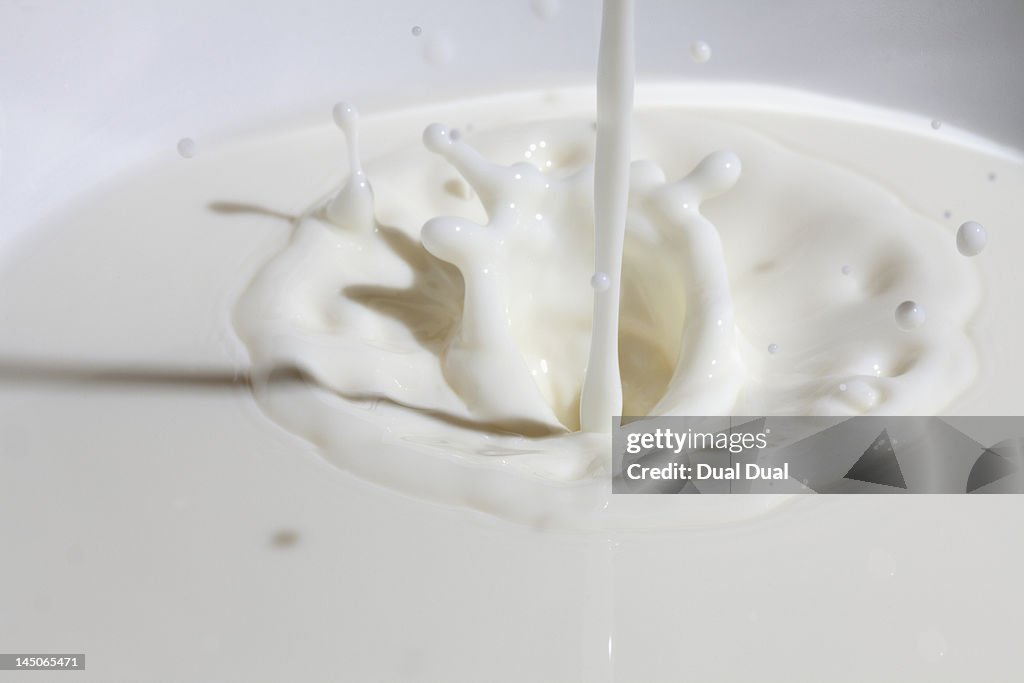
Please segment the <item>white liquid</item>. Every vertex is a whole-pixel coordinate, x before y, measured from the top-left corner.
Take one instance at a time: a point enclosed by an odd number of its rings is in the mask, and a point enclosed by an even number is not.
[[[0,615],[0,640],[25,651],[52,636],[55,623],[118,680],[145,680],[172,643],[192,655],[176,665],[181,679],[319,680],[332,665],[344,680],[478,680],[482,662],[511,680],[558,679],[657,680],[671,669],[697,680],[756,679],[767,671],[829,671],[854,641],[885,655],[848,661],[849,676],[869,681],[882,663],[903,677],[999,680],[1012,666],[1019,605],[1007,591],[1024,569],[1024,556],[1012,542],[1022,522],[1019,497],[803,497],[791,508],[746,524],[594,538],[539,529],[703,525],[756,515],[777,504],[778,496],[609,497],[585,466],[608,449],[600,434],[550,436],[550,454],[548,440],[483,433],[378,402],[343,402],[334,392],[281,382],[258,398],[283,431],[256,409],[245,381],[251,365],[229,319],[244,291],[268,264],[303,253],[289,238],[320,232],[332,250],[350,233],[307,212],[327,205],[349,178],[344,139],[324,111],[321,127],[283,131],[225,146],[209,140],[193,160],[132,171],[37,226],[4,256],[0,310],[5,375],[0,387],[0,427],[6,475],[0,481],[0,531],[18,547],[3,569],[14,591]],[[742,402],[787,397],[814,408],[818,388],[852,414],[888,404],[890,384],[873,374],[885,355],[936,342],[934,322],[955,317],[964,284],[976,284],[963,327],[978,355],[977,377],[944,408],[952,414],[1022,414],[1018,257],[1023,247],[1022,162],[982,146],[930,140],[926,125],[796,94],[729,86],[638,88],[633,157],[654,160],[669,179],[681,178],[714,150],[731,147],[744,161],[743,175],[730,191],[705,203],[700,214],[718,230],[733,299],[743,379]],[[500,165],[524,161],[531,144],[560,139],[531,161],[557,175],[592,163],[592,88],[553,100],[533,94],[364,118],[359,132],[379,221],[414,240],[430,218],[453,214],[486,225],[482,198],[447,184],[460,178],[446,160],[423,149],[419,135],[427,121],[474,121],[477,129],[463,139]],[[560,309],[584,314],[529,330],[556,330],[566,351],[534,334],[524,361],[542,377],[540,360],[577,357],[588,341],[593,254],[582,253],[569,274],[538,284],[529,272],[515,276],[510,300],[528,312],[528,292],[570,282],[579,289]],[[314,254],[282,282],[308,305],[276,329],[292,331],[293,351],[329,374],[307,331],[330,319],[332,300],[317,269],[360,264],[352,255]],[[660,263],[673,268],[648,275],[669,284],[684,271],[652,257],[645,241],[661,234],[638,213],[626,251],[626,272]],[[957,253],[954,224],[935,223],[945,209],[986,224],[993,247],[970,260]],[[655,281],[630,276],[646,288],[624,295],[623,327],[641,337],[654,313],[686,309],[642,304]],[[371,327],[390,332],[380,352],[417,348],[408,327],[362,306]],[[483,510],[532,525],[528,528],[386,491],[328,465],[322,457],[362,477],[427,499]],[[900,300],[927,302],[929,319],[918,331],[901,332],[891,317]],[[413,267],[389,261],[379,274],[366,265],[367,281],[405,289],[416,281]],[[920,591],[922,574],[935,586],[972,587],[930,613],[931,594]],[[644,382],[623,361],[624,398],[641,406]],[[538,387],[579,386],[580,371],[558,370]],[[657,187],[652,165],[634,165],[634,188]],[[299,541],[289,549],[269,545],[281,528],[297,529]],[[672,302],[685,297],[686,282],[652,290]],[[794,385],[793,373],[812,369],[822,384]],[[823,639],[822,602],[837,615]],[[544,256],[544,245],[520,244],[519,253]],[[436,356],[420,384],[441,376]],[[592,236],[590,215],[570,226]],[[269,653],[257,659],[224,655],[252,650]],[[1000,562],[982,562],[1000,547]]]
[[[976,256],[982,252],[987,244],[987,233],[984,227],[979,223],[975,221],[969,221],[964,223],[958,228],[956,236],[956,242],[958,250],[965,256]]]
[[[197,143],[192,138],[182,138],[177,144],[177,150],[180,156],[187,159],[194,157],[198,151]]]
[[[598,68],[596,145],[594,187],[595,236],[594,240],[595,270],[608,278],[608,286],[595,290],[589,358],[580,400],[580,425],[584,431],[611,432],[611,417],[622,413],[622,383],[620,375],[618,333],[623,251],[630,178],[630,135],[634,85],[633,0],[605,0],[602,21],[601,45]]]
[[[377,195],[361,194],[359,220],[333,219],[315,203],[299,217],[291,243],[260,273],[239,304],[236,319],[256,368],[297,367],[316,385],[282,389],[263,372],[256,375],[259,401],[281,424],[317,443],[335,460],[373,479],[431,499],[464,503],[518,519],[566,515],[559,496],[578,501],[571,524],[591,525],[582,511],[605,503],[599,486],[610,466],[605,438],[578,432],[577,417],[591,330],[590,300],[609,291],[594,287],[591,177],[594,134],[585,117],[497,128],[457,139],[444,125],[430,126],[422,136],[426,147],[457,169],[465,184],[413,145],[393,151],[354,172],[326,206],[344,205],[357,177],[371,178]],[[767,120],[763,114],[731,112],[715,121],[671,107],[672,90],[663,90],[636,114],[633,133],[637,160],[632,166],[619,341],[625,414],[901,414],[940,411],[960,396],[977,372],[968,326],[981,298],[977,269],[952,246],[948,229],[874,181],[832,163],[794,152],[742,124],[723,122],[737,116],[757,125]],[[352,453],[352,419],[434,452],[431,458],[411,450],[365,461]],[[894,325],[892,312],[909,295],[930,303],[928,324]],[[512,480],[458,474],[464,462],[528,476]],[[545,479],[592,484],[569,493],[544,489]],[[808,125],[802,117],[781,118],[795,131]],[[390,140],[400,136],[397,119],[384,125]],[[813,144],[836,145],[830,133]],[[666,168],[682,179],[668,183]]]
[[[905,301],[898,306],[895,313],[896,320],[900,327],[906,330],[910,330],[915,329],[923,325],[926,319],[926,313],[924,307],[916,302],[912,301]]]
[[[696,41],[690,45],[690,49],[691,58],[697,63],[703,63],[708,61],[711,56],[711,47],[706,41]]]
[[[155,301],[146,288],[123,288],[133,278],[181,282],[168,253],[195,254],[225,222],[249,225],[252,215],[206,210],[208,204],[239,202],[282,207],[258,219],[275,225],[270,242],[243,241],[252,257],[245,267],[218,267],[219,278],[202,286],[226,290],[249,355],[260,403],[279,424],[319,445],[328,458],[365,477],[424,498],[472,506],[522,521],[540,519],[571,526],[668,525],[749,514],[766,502],[734,499],[711,511],[687,507],[668,514],[672,501],[612,501],[616,515],[593,516],[609,503],[602,485],[610,463],[606,437],[575,432],[591,326],[592,228],[593,91],[562,92],[555,102],[536,95],[363,120],[362,137],[371,136],[365,167],[349,147],[350,171],[338,172],[345,139],[334,126],[268,138],[254,157],[243,149],[211,150],[180,166],[183,180],[155,180],[119,193],[137,203],[99,220],[109,200],[75,211],[75,235],[104,231],[76,246],[68,264],[36,257],[19,262],[25,278],[46,274],[46,281],[11,282],[10,343],[45,354],[44,330],[36,313],[49,298],[81,292],[120,320],[145,321]],[[980,274],[988,275],[988,291],[1009,292],[1014,233],[998,232],[1003,247],[967,260],[956,251],[950,227],[936,222],[948,197],[987,191],[987,203],[952,205],[957,214],[973,213],[992,227],[1016,224],[1019,164],[975,148],[932,142],[871,121],[863,125],[829,117],[830,102],[752,90],[751,101],[821,113],[816,117],[737,107],[742,91],[663,87],[646,90],[634,119],[632,177],[619,335],[626,414],[826,414],[1018,411],[1019,393],[1006,368],[1021,332],[1008,297],[981,298]],[[162,223],[147,222],[146,239],[161,231],[173,242],[142,258],[115,217],[144,214],[171,185],[183,191]],[[152,337],[179,323],[166,312],[119,343],[100,333],[102,356],[114,360],[160,345]],[[425,137],[438,154],[430,154],[410,132],[431,119],[475,121],[474,133],[456,141],[436,127]],[[73,299],[45,319],[102,331],[95,308]],[[912,297],[928,308],[928,323],[906,332],[892,321],[896,305]],[[278,384],[265,374],[276,365],[298,366],[316,385]],[[200,251],[213,264],[234,263],[238,242],[219,242]],[[76,270],[88,254],[112,260],[110,281]],[[686,104],[731,102],[697,116]],[[714,152],[727,147],[745,161],[741,180],[733,157]],[[384,433],[403,446],[381,450],[376,444]],[[424,245],[462,268],[451,268],[418,244],[423,230]],[[171,300],[210,302],[201,290]],[[320,212],[350,194],[334,217]],[[1000,183],[987,183],[985,172],[999,170]],[[951,169],[948,177],[928,173],[933,166]],[[548,486],[551,481],[579,483],[571,489]],[[471,232],[491,242],[465,242]],[[736,182],[726,194],[698,202]]]

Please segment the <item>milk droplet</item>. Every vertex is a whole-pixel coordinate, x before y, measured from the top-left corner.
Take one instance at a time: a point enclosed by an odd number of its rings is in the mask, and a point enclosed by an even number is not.
[[[990,172],[988,175],[988,180],[991,181],[995,181],[997,178],[997,174],[994,172]]]
[[[975,221],[967,221],[960,226],[956,234],[956,241],[957,247],[960,253],[965,256],[975,256],[983,251],[987,244],[987,232],[981,224]]]
[[[941,121],[937,120],[932,120],[931,123],[931,128],[935,130],[936,130],[940,129],[942,125]]]
[[[442,150],[453,142],[447,127],[438,123],[430,124],[424,131],[423,136],[423,141],[428,150],[435,153],[441,153]]]
[[[591,287],[596,291],[606,291],[610,285],[610,278],[606,273],[600,272],[596,272],[592,277],[590,281]]]
[[[841,267],[841,271],[843,275],[850,275],[852,271],[852,269],[850,265],[844,265]]]
[[[538,18],[546,21],[552,19],[560,11],[561,5],[560,0],[531,0],[531,9],[534,15]]]
[[[706,41],[694,41],[690,47],[690,53],[694,62],[699,63],[705,63],[711,58],[711,47]]]
[[[416,37],[418,37],[422,35],[423,30],[421,26],[416,25],[411,28],[411,34]]]
[[[779,351],[779,347],[777,343],[770,343],[767,348],[768,352],[771,354],[775,354]]]
[[[358,118],[358,111],[354,106],[348,103],[336,103],[332,110],[332,116],[335,123],[339,128],[348,133]]]
[[[924,308],[919,304],[913,301],[903,301],[896,309],[895,314],[896,321],[900,328],[907,330],[915,329],[921,326],[925,321],[926,316]]]
[[[424,44],[423,53],[424,57],[428,63],[438,66],[442,66],[449,63],[453,60],[455,53],[455,48],[453,43],[446,36],[440,35],[429,37]]]
[[[192,158],[196,155],[198,150],[196,142],[191,138],[186,137],[178,141],[177,146],[177,150],[180,156],[187,159]]]

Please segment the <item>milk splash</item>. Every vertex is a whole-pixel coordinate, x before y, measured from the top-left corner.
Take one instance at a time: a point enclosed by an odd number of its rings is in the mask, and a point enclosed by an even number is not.
[[[339,424],[353,420],[374,424],[413,448],[457,456],[459,465],[477,463],[563,481],[595,478],[609,467],[606,431],[614,414],[902,414],[937,410],[971,382],[974,355],[964,328],[978,301],[978,286],[969,259],[958,258],[940,224],[909,209],[882,187],[846,169],[793,152],[743,126],[702,119],[669,107],[631,114],[630,1],[608,0],[602,60],[597,135],[587,119],[567,119],[508,126],[463,137],[439,122],[424,129],[421,145],[462,177],[458,181],[420,152],[403,150],[363,168],[355,107],[341,103],[332,112],[348,143],[348,177],[339,189],[296,218],[290,242],[256,277],[235,309],[236,328],[251,353],[256,396],[273,417],[348,464],[353,459]],[[412,225],[396,208],[397,199],[418,206],[459,208]],[[306,378],[307,393],[275,393],[283,367]],[[929,305],[928,323],[912,311],[893,320],[893,311],[911,296]],[[377,463],[360,471],[400,487],[423,487],[422,480],[404,485]],[[965,255],[983,244],[976,229],[960,239]],[[392,191],[381,213],[379,188]],[[704,203],[714,201],[714,224]],[[464,494],[482,506],[479,492]]]

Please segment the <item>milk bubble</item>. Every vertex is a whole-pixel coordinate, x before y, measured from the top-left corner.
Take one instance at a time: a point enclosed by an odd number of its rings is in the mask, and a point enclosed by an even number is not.
[[[610,285],[610,278],[606,273],[600,272],[596,272],[592,277],[590,281],[591,287],[596,291],[606,291]]]
[[[907,300],[901,303],[897,308],[895,312],[895,319],[900,328],[907,330],[918,328],[925,322],[926,316],[924,308],[916,302]]]

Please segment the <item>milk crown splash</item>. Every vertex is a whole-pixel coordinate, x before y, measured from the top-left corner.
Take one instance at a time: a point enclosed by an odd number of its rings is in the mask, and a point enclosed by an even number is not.
[[[473,190],[451,194],[481,207],[485,217],[437,216],[424,222],[418,236],[412,224],[383,225],[375,215],[373,190],[359,157],[356,110],[346,103],[335,107],[334,118],[348,140],[348,176],[339,193],[297,220],[290,246],[261,273],[243,299],[238,317],[256,367],[291,364],[345,400],[383,399],[481,435],[511,433],[533,437],[609,430],[613,414],[731,414],[737,410],[824,414],[903,409],[922,386],[935,396],[954,394],[972,371],[968,363],[955,377],[942,357],[965,344],[958,328],[921,314],[930,300],[893,320],[895,288],[905,276],[872,281],[872,258],[836,261],[830,272],[844,283],[834,312],[849,311],[868,323],[875,299],[887,299],[885,318],[901,339],[873,332],[868,344],[857,344],[856,334],[823,345],[811,329],[800,338],[784,335],[786,322],[768,321],[770,336],[756,346],[771,365],[753,355],[738,333],[724,249],[718,231],[701,211],[701,203],[732,188],[742,171],[738,155],[724,150],[707,154],[686,176],[671,183],[655,161],[629,162],[632,97],[632,0],[607,0],[602,31],[597,138],[585,121],[529,125],[524,132],[504,132],[501,147],[522,143],[516,164],[493,163],[457,132],[437,123],[423,131],[423,145],[457,170]],[[826,208],[831,186],[856,188],[875,225],[912,223],[899,204],[863,180],[734,132],[718,142],[741,141],[762,163],[760,179],[745,191],[756,200],[774,180],[764,174],[764,160],[775,159],[800,172],[799,193],[814,185]],[[828,209],[818,207],[814,235],[824,245],[849,244],[850,232],[817,221]],[[984,247],[984,229],[970,227],[958,239],[965,255]],[[665,167],[686,167],[671,156],[688,143],[650,147]],[[907,271],[906,282],[929,283],[930,272]],[[445,172],[439,168],[413,178],[413,188]],[[787,226],[806,201],[787,210]]]
[[[458,142],[447,128],[435,123],[423,133],[426,147],[451,162],[478,193],[490,220],[482,226],[460,218],[434,218],[423,227],[422,240],[427,251],[459,268],[466,288],[461,322],[443,357],[446,379],[480,418],[520,429],[576,428],[564,404],[553,406],[545,400],[524,364],[511,329],[516,323],[511,317],[510,286],[537,286],[534,280],[510,285],[510,243],[522,233],[552,229],[530,224],[543,222],[549,195],[578,193],[582,173],[566,181],[551,180],[528,162],[500,168],[489,164],[467,145]],[[588,362],[580,395],[579,427],[586,431],[609,432],[613,415],[622,414],[623,400],[619,361],[619,315],[624,242],[630,194],[630,131],[633,90],[633,0],[605,0],[598,74],[597,148],[593,183],[594,243],[593,308]],[[698,276],[687,285],[689,315],[683,331],[681,358],[660,408],[729,410],[738,390],[731,304],[721,247],[713,227],[698,212],[699,201],[727,189],[735,181],[741,167],[735,155],[724,153],[708,157],[685,182],[655,191],[665,178],[653,164],[639,166],[648,187],[637,187],[634,210],[659,213],[660,222],[668,225],[664,239],[691,260],[682,269]],[[565,252],[578,252],[583,239],[576,239]],[[551,392],[573,400],[576,391]],[[548,291],[536,296],[558,296]]]
[[[424,130],[423,144],[455,167],[477,194],[488,217],[484,225],[459,217],[436,217],[426,222],[421,231],[422,245],[430,254],[456,267],[462,277],[461,312],[440,352],[442,378],[462,402],[461,409],[484,426],[531,435],[572,431],[608,432],[612,416],[623,413],[619,315],[624,275],[636,279],[635,288],[645,290],[650,269],[641,262],[622,272],[627,216],[630,211],[655,230],[639,253],[677,255],[676,288],[686,292],[679,337],[664,344],[675,352],[675,371],[655,409],[666,412],[728,412],[739,388],[731,301],[721,245],[714,227],[699,212],[699,202],[728,189],[737,179],[741,164],[733,153],[710,154],[683,180],[667,185],[663,171],[651,162],[630,163],[630,133],[633,90],[633,0],[605,0],[598,73],[595,164],[562,177],[546,174],[528,161],[502,166],[489,162],[448,128],[436,123]],[[342,229],[368,234],[380,231],[374,216],[372,189],[359,157],[356,107],[340,102],[332,115],[348,141],[349,177],[338,194],[323,208],[324,217]],[[531,337],[555,320],[577,327],[590,326],[590,344],[551,368],[556,352]],[[544,331],[548,347],[563,344],[558,328]],[[560,279],[574,283],[567,291],[541,288]],[[580,304],[592,296],[592,316],[588,321]],[[547,146],[544,140],[530,146],[527,159]],[[594,253],[593,269],[585,270],[586,253]],[[584,367],[579,360],[585,352],[590,357]]]
[[[491,163],[440,123],[424,130],[423,145],[452,164],[472,187],[489,217],[485,225],[460,217],[435,217],[422,226],[422,246],[434,256],[457,267],[463,280],[462,312],[441,353],[441,372],[469,415],[483,425],[533,435],[586,428],[575,415],[585,369],[576,359],[539,376],[523,358],[537,342],[529,337],[544,328],[542,320],[576,320],[577,328],[589,324],[582,306],[589,291],[600,323],[590,326],[601,347],[595,356],[591,343],[591,369],[586,376],[611,380],[609,394],[598,394],[598,404],[620,413],[622,391],[619,376],[618,275],[588,291],[586,256],[596,241],[588,217],[598,215],[608,202],[595,201],[603,186],[590,166],[583,167],[563,178],[545,174],[527,161],[504,166]],[[721,246],[714,228],[699,212],[700,202],[729,188],[739,176],[739,159],[728,151],[709,155],[683,180],[666,184],[663,171],[653,162],[636,162],[627,168],[625,183],[614,182],[611,192],[621,191],[622,229],[597,232],[597,267],[621,272],[626,207],[655,231],[639,239],[638,251],[652,259],[674,253],[686,311],[680,339],[667,345],[677,349],[676,371],[656,409],[660,411],[683,410],[727,412],[735,398],[738,382],[730,296]],[[335,119],[348,139],[350,176],[339,192],[324,208],[325,217],[344,231],[364,235],[366,241],[378,241],[379,227],[374,218],[372,189],[358,157],[355,107],[342,104],[335,107]],[[661,287],[658,283],[644,284],[652,270],[637,260],[625,274],[641,289]],[[591,406],[592,431],[602,431],[612,415]],[[573,292],[539,288],[544,282],[567,279],[579,285]],[[562,344],[558,329],[545,333],[555,345]],[[538,351],[534,356],[551,357],[551,352]]]
[[[542,320],[587,323],[580,308],[586,296],[586,245],[595,241],[586,219],[594,170],[587,166],[564,178],[549,177],[525,161],[505,167],[490,163],[463,140],[454,138],[446,127],[434,123],[423,133],[426,147],[449,161],[475,190],[488,214],[486,225],[458,217],[438,217],[424,224],[421,243],[431,254],[459,268],[465,287],[461,318],[442,358],[445,378],[478,418],[528,431],[578,429],[572,410],[580,393],[581,366],[549,369],[548,377],[536,377],[524,362],[524,348],[537,342],[517,333],[517,327],[550,336],[555,345],[570,341],[558,339],[559,330],[545,330]],[[735,154],[722,152],[710,155],[683,180],[666,184],[663,171],[652,162],[637,162],[627,169],[634,181],[623,201],[654,230],[636,250],[655,261],[656,254],[676,254],[678,288],[690,292],[682,338],[667,345],[678,349],[681,358],[661,408],[673,409],[676,401],[727,412],[737,392],[731,304],[721,246],[714,228],[699,212],[699,203],[728,189],[737,179],[741,167]],[[642,262],[636,260],[626,274],[642,290],[651,276]],[[618,286],[614,298],[601,299],[613,289],[595,287],[596,311],[607,299],[615,304],[612,321],[618,323]],[[560,291],[542,288],[545,279],[575,281],[576,290]],[[615,391],[620,396],[616,342],[616,362],[603,366],[614,371]],[[595,415],[595,432],[611,419],[611,415]],[[595,335],[607,329],[594,324]],[[617,343],[619,328],[610,328]]]

